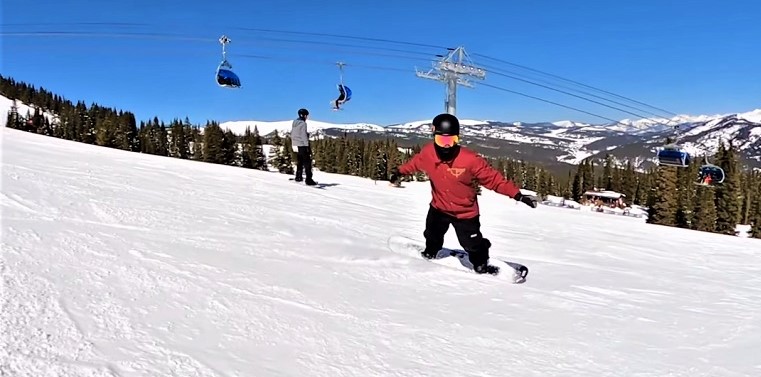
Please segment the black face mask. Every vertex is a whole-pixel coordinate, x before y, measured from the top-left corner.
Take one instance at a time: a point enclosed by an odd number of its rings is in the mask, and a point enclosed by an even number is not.
[[[451,147],[447,148],[441,147],[435,144],[434,143],[435,150],[438,157],[441,161],[446,162],[452,161],[457,155],[459,153],[460,147],[459,145],[455,145]]]

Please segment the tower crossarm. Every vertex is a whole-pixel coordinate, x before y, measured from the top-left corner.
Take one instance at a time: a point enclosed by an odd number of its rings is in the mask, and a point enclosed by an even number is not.
[[[438,56],[441,58],[433,64],[433,68],[427,71],[421,71],[416,68],[416,77],[438,81],[444,83],[446,87],[447,97],[445,104],[446,111],[455,116],[456,106],[456,90],[458,85],[474,89],[474,85],[469,79],[485,80],[486,76],[486,70],[473,64],[464,47],[458,47],[452,50],[445,56]]]

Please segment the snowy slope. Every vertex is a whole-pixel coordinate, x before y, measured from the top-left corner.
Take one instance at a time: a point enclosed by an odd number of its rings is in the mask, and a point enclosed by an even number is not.
[[[0,326],[0,375],[21,376],[631,376],[753,376],[761,373],[761,257],[758,240],[648,225],[637,219],[545,207],[534,210],[486,190],[481,198],[483,231],[495,246],[491,254],[527,264],[531,270],[527,284],[513,285],[420,260],[402,258],[386,250],[388,236],[398,234],[421,237],[430,186],[413,182],[398,190],[366,179],[315,172],[315,179],[328,185],[321,189],[295,185],[285,175],[107,149],[2,128],[2,280]],[[456,236],[450,231],[445,244],[456,247]]]

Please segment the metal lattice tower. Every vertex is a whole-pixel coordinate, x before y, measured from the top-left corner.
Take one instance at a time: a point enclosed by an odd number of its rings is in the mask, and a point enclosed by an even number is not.
[[[485,70],[474,65],[463,46],[454,49],[448,48],[449,52],[446,56],[440,55],[436,56],[442,58],[433,64],[433,69],[426,72],[420,71],[416,69],[416,76],[442,82],[446,84],[447,97],[445,103],[445,111],[450,114],[456,115],[457,84],[466,87],[473,88],[474,86],[469,78],[484,80],[486,74]]]

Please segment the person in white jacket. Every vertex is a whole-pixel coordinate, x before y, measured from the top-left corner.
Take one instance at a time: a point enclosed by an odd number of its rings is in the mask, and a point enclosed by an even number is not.
[[[290,134],[293,149],[297,154],[297,166],[295,174],[295,181],[299,182],[303,180],[303,175],[306,175],[306,179],[305,184],[310,185],[314,185],[318,184],[312,179],[312,160],[311,149],[309,143],[309,136],[307,130],[307,125],[306,121],[308,117],[309,113],[307,109],[302,108],[298,110],[298,118],[293,121],[292,125],[291,136]]]

